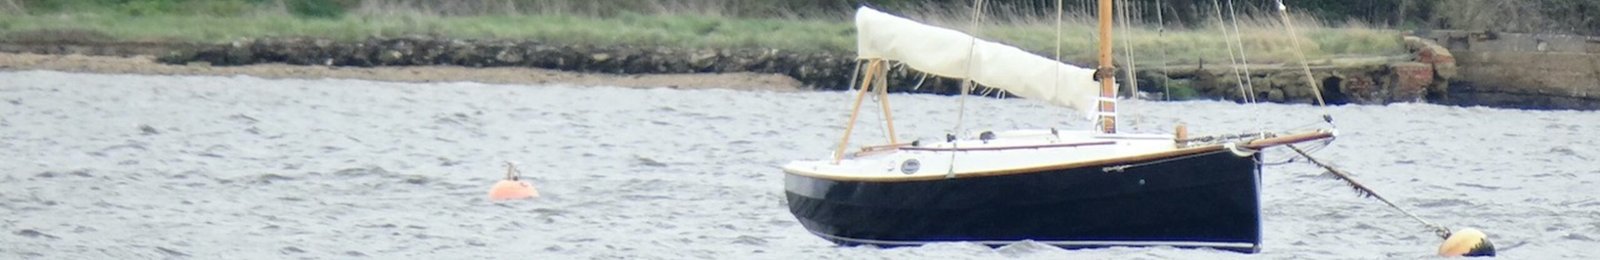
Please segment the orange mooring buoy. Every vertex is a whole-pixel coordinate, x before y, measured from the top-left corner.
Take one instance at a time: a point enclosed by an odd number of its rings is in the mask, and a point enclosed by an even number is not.
[[[539,195],[536,189],[530,184],[520,180],[520,175],[513,163],[507,162],[507,171],[505,179],[500,180],[493,185],[488,193],[490,200],[495,201],[503,201],[533,198],[537,198]]]
[[[1446,257],[1471,256],[1495,256],[1495,248],[1489,241],[1486,234],[1476,229],[1468,228],[1451,233],[1439,248],[1438,255]]]

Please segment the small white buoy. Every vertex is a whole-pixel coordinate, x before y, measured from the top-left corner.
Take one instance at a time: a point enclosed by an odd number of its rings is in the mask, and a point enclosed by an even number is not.
[[[537,191],[532,185],[527,182],[520,180],[520,172],[516,170],[515,166],[512,162],[507,162],[507,172],[505,178],[495,183],[488,192],[489,199],[492,201],[504,201],[537,198],[539,195]]]

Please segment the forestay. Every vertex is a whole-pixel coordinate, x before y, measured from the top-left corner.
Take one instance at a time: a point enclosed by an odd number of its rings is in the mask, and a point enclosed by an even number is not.
[[[862,6],[856,13],[858,59],[880,59],[898,61],[916,70],[944,77],[969,79],[985,86],[1002,89],[1016,96],[1038,100],[1075,109],[1091,117],[1097,111],[1094,107],[1100,89],[1093,79],[1093,70],[1065,64],[1009,46],[973,37],[957,31],[923,24]]]

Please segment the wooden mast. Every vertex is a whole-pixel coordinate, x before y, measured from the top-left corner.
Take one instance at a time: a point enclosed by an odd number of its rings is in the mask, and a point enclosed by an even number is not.
[[[1099,20],[1099,65],[1095,76],[1101,85],[1100,95],[1098,99],[1099,117],[1099,123],[1101,127],[1101,132],[1108,134],[1116,133],[1116,96],[1114,85],[1114,71],[1112,51],[1112,33],[1111,29],[1112,19],[1112,0],[1099,0],[1098,12]]]

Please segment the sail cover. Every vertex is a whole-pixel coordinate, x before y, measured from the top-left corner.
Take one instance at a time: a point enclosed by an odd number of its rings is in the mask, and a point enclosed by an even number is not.
[[[1090,117],[1097,111],[1094,105],[1099,93],[1098,83],[1093,80],[1093,70],[1065,64],[1009,46],[973,37],[957,31],[923,24],[907,19],[891,15],[866,7],[861,7],[856,14],[858,59],[881,59],[897,61],[916,70],[944,77],[970,79],[985,86],[1002,89],[1016,96],[1038,100],[1075,109]]]

